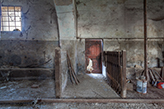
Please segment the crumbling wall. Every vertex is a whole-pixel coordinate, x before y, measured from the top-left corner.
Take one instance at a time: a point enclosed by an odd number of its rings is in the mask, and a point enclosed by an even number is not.
[[[9,32],[1,31],[0,38],[0,67],[6,67],[8,68],[12,66],[16,67],[31,68],[38,68],[42,67],[47,68],[54,68],[54,63],[55,47],[58,46],[58,38],[57,21],[56,12],[53,0],[2,0],[2,5],[21,6],[22,8],[22,31],[13,31]]]
[[[144,28],[143,23],[144,25],[143,14],[143,1],[141,0],[101,0],[103,1],[97,0],[76,0],[77,9],[78,13],[78,37],[81,38],[102,38],[104,41],[104,50],[112,51],[119,50],[126,50],[127,52],[127,67],[130,67],[136,65],[144,66]],[[152,0],[148,0],[147,9],[147,28],[148,38],[160,38],[158,39],[149,39],[148,42],[148,66],[151,67],[159,67],[163,66],[163,58],[162,53],[164,48],[163,43],[163,39],[159,39],[164,37],[163,36],[164,31],[163,27],[164,23],[163,21],[164,17],[163,14],[164,10],[164,6],[162,5],[164,1],[161,0],[157,1]],[[85,50],[83,46],[79,46],[79,50],[83,51],[84,52]],[[80,66],[82,61],[78,61],[77,65]],[[84,55],[80,58],[85,59],[85,55]],[[81,51],[78,55],[79,56],[81,55]],[[85,63],[81,64],[85,66]]]
[[[67,83],[68,73],[67,56],[67,52],[69,56],[72,64],[72,66],[76,72],[76,52],[79,52],[76,49],[76,32],[75,19],[74,4],[74,0],[54,0],[55,7],[57,12],[58,20],[59,31],[60,37],[60,45],[62,53],[62,62],[61,66],[62,68],[61,75],[62,85],[61,83],[62,91],[63,91]]]
[[[76,65],[77,63],[76,67],[77,65],[77,72],[80,73],[85,73],[85,39],[81,39],[77,40],[77,49],[75,50],[79,51],[77,53]]]

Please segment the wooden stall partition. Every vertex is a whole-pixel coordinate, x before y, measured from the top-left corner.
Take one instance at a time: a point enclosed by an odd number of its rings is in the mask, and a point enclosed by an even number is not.
[[[120,95],[121,95],[122,98],[126,98],[126,51],[104,51],[104,58],[106,67],[107,77],[108,82],[111,87]]]
[[[61,51],[59,47],[56,47],[55,50],[55,92],[56,98],[60,98],[61,96]]]

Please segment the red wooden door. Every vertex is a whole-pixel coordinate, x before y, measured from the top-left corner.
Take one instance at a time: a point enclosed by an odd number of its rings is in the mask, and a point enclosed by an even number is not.
[[[101,57],[102,45],[102,40],[100,39],[86,39],[85,42],[85,50],[86,64],[86,72],[89,73],[90,73],[87,69],[88,64],[89,66],[89,59],[93,60],[92,61],[92,66],[93,68],[92,73],[102,73],[102,61]]]

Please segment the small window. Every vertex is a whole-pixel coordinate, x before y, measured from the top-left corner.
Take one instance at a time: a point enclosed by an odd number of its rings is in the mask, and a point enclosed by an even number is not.
[[[2,14],[1,19],[1,31],[20,31],[22,30],[21,17],[21,7],[9,6],[2,6],[1,9],[1,13],[2,11],[1,16]]]

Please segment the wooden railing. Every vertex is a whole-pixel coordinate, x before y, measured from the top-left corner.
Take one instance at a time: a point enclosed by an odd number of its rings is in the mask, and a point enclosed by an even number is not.
[[[107,74],[106,72],[106,74],[109,85],[123,98],[126,98],[126,51],[104,51],[104,58],[106,69]]]

